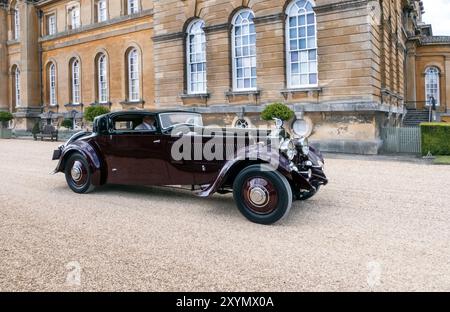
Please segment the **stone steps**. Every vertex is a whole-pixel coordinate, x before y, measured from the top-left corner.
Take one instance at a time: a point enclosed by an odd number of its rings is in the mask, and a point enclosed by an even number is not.
[[[404,127],[405,126],[412,127],[418,127],[421,123],[430,121],[429,120],[429,112],[425,110],[421,110],[410,109],[407,113],[403,122]]]

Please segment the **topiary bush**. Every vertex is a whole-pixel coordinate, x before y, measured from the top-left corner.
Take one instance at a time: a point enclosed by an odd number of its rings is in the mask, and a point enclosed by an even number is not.
[[[35,123],[33,127],[31,132],[32,132],[33,135],[35,135],[41,132],[41,130],[40,123],[38,122],[36,123]]]
[[[427,155],[430,151],[432,155],[450,155],[450,123],[421,123],[422,149],[422,154]]]
[[[91,106],[86,108],[84,113],[84,117],[86,121],[93,122],[96,117],[109,113],[110,111],[107,107],[101,106]]]
[[[7,123],[10,121],[14,118],[12,114],[8,112],[0,112],[0,127],[5,128],[7,127]]]
[[[62,121],[61,126],[62,127],[69,129],[73,129],[73,121],[70,119],[66,119]]]
[[[280,119],[284,121],[290,120],[294,116],[294,112],[287,106],[285,104],[279,103],[275,103],[268,105],[261,114],[261,118],[266,121],[270,121],[274,118],[276,118]]]

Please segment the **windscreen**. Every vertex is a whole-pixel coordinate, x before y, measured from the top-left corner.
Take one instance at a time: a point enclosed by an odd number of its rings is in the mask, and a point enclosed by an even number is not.
[[[203,126],[202,116],[200,114],[190,113],[161,113],[160,115],[159,113],[161,125],[163,130],[179,125],[189,125],[201,127]]]

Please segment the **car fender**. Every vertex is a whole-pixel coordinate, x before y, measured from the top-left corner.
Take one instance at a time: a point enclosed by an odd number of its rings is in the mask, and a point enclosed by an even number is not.
[[[210,196],[219,190],[226,182],[230,176],[238,174],[236,170],[243,169],[242,166],[247,167],[247,166],[259,163],[264,163],[270,166],[275,170],[279,171],[282,175],[286,177],[290,183],[301,185],[306,189],[312,189],[313,187],[308,181],[308,180],[298,173],[293,170],[290,165],[291,163],[284,155],[280,154],[278,150],[261,144],[257,144],[238,150],[233,159],[227,161],[219,173],[215,181],[205,189],[195,194],[200,197],[206,197]]]
[[[75,153],[79,153],[85,157],[89,165],[91,171],[92,177],[92,184],[97,186],[103,184],[102,181],[105,179],[102,179],[102,162],[96,151],[92,145],[85,141],[74,141],[64,147],[60,159],[56,168],[54,172],[64,172],[65,168],[65,163],[70,156]]]

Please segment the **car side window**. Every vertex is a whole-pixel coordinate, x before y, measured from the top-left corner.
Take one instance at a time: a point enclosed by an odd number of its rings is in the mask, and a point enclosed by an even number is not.
[[[150,133],[157,132],[158,126],[155,115],[134,115],[126,115],[116,116],[111,122],[111,132],[115,134],[121,134],[144,133]]]
[[[116,121],[115,124],[114,129],[117,131],[131,131],[134,129],[132,121]]]
[[[147,116],[143,116],[140,120],[139,123],[135,124],[134,130],[136,131],[143,132],[156,132],[157,130],[157,124],[155,116],[151,115],[145,115]]]

